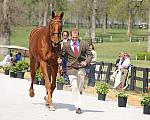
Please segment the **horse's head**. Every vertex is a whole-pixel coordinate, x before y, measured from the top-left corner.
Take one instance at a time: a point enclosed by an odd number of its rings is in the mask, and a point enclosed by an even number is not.
[[[62,24],[62,20],[64,13],[63,12],[60,14],[59,15],[57,14],[53,11],[52,14],[52,18],[50,23],[50,27],[51,41],[53,46],[55,47],[59,44],[60,36],[61,38]]]

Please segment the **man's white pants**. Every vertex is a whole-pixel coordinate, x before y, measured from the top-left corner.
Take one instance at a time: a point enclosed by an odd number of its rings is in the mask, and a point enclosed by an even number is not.
[[[77,76],[73,75],[69,75],[69,78],[72,91],[74,102],[75,107],[77,108],[81,108],[81,98],[80,91],[81,93],[84,85],[84,81],[86,73],[85,69],[83,68],[82,68],[78,70]]]

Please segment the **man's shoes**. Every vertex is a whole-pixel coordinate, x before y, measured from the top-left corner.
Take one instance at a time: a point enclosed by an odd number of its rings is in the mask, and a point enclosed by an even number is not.
[[[76,112],[77,114],[81,114],[81,109],[79,108],[77,108]]]
[[[80,95],[82,95],[82,91],[80,91]]]

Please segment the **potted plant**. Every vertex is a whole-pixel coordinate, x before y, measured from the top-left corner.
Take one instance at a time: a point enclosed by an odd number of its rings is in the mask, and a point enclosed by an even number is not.
[[[143,114],[150,114],[150,96],[149,91],[150,93],[150,87],[146,89],[148,90],[148,92],[146,96],[141,100],[141,104],[143,107]]]
[[[25,61],[19,61],[16,63],[17,73],[17,78],[22,78],[23,79],[24,78],[24,74],[27,70],[29,66],[29,63]]]
[[[17,70],[16,66],[11,66],[10,69],[10,77],[12,77],[16,78],[17,76]]]
[[[59,76],[59,78],[58,76],[56,82],[57,80],[57,90],[63,90],[63,86],[65,83],[64,77],[63,76]]]
[[[35,80],[34,79],[34,84],[39,84],[40,80],[41,82],[42,77],[42,73],[40,71],[36,71]]]
[[[126,107],[127,101],[127,99],[129,95],[124,91],[121,91],[117,93],[118,101],[118,107]]]
[[[6,65],[2,67],[4,71],[5,75],[9,75],[10,65]]]
[[[96,86],[96,91],[98,94],[98,100],[102,100],[105,101],[106,95],[109,91],[108,88],[109,90],[107,83],[103,82],[99,82]]]

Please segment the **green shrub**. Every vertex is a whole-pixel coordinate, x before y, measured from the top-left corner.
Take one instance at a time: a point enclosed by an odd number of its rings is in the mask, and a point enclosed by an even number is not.
[[[146,60],[150,61],[150,52],[141,52],[143,53],[138,53],[137,56],[137,60],[145,60],[145,56],[146,56]]]
[[[65,81],[63,76],[59,76],[61,77],[57,77],[57,82],[59,83],[63,83],[64,85]]]
[[[40,81],[41,81],[42,77],[43,77],[41,72],[40,71],[36,71],[35,80]]]
[[[27,70],[29,66],[29,63],[24,61],[18,61],[16,64],[17,71],[22,71],[23,72]]]
[[[137,56],[137,60],[145,60],[145,54],[143,53],[138,53]]]
[[[122,92],[118,92],[116,96],[119,97],[129,98],[128,97],[129,95],[124,91],[120,91]]]
[[[12,72],[16,74],[17,74],[17,67],[15,66],[11,66],[10,68],[10,72]]]
[[[107,94],[109,90],[107,89],[109,89],[107,83],[103,82],[100,82],[96,85],[96,89],[97,93],[106,94]]]

